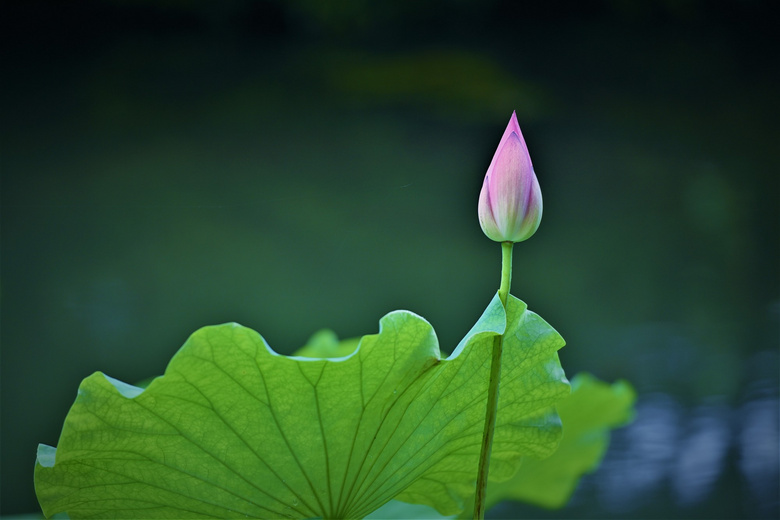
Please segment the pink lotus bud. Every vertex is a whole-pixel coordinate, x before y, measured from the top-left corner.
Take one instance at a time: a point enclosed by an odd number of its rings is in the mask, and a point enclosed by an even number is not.
[[[485,234],[492,240],[499,242],[521,242],[531,237],[539,226],[542,214],[542,198],[540,189],[527,148],[514,111],[487,171],[479,199],[478,214],[481,227]]]

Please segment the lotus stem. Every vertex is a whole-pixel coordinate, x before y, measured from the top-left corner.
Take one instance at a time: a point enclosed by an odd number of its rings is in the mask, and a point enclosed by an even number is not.
[[[498,404],[502,352],[503,348],[503,334],[495,337],[493,344],[492,355],[486,412],[477,478],[473,519],[478,520],[483,520],[486,506],[486,495],[490,460],[494,435]],[[498,293],[505,310],[511,283],[512,257],[513,242],[502,242],[502,270],[500,287]]]

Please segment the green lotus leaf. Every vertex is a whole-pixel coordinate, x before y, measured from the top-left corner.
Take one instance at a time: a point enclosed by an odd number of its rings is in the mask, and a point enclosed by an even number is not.
[[[529,458],[523,461],[517,474],[510,480],[490,486],[488,490],[488,504],[494,504],[504,500],[516,500],[551,509],[563,507],[568,501],[581,477],[585,474],[595,471],[599,466],[609,444],[611,430],[626,424],[633,418],[636,395],[631,385],[624,381],[608,384],[587,373],[579,373],[572,380],[572,394],[555,405],[563,423],[563,438],[559,447],[553,455],[543,460]]]
[[[432,326],[415,314],[400,310],[382,317],[379,334],[364,336],[348,356],[319,360],[316,352],[337,341],[321,337],[310,346],[309,357],[278,355],[256,332],[233,323],[205,328],[194,333],[169,363],[164,375],[151,381],[146,389],[128,385],[98,372],[84,379],[65,422],[57,448],[40,445],[35,473],[36,493],[47,517],[64,510],[73,518],[362,518],[393,498],[433,506],[442,514],[460,513],[464,498],[473,493],[484,417],[493,336],[505,333],[502,385],[490,475],[506,479],[515,474],[522,457],[551,455],[559,443],[562,427],[552,405],[570,392],[556,353],[564,341],[551,327],[512,296],[505,311],[497,297],[449,358],[442,359]]]
[[[619,381],[611,385],[601,381],[588,373],[579,373],[572,380],[572,394],[556,405],[563,424],[564,435],[559,447],[552,456],[540,460],[530,459],[524,460],[517,474],[507,481],[496,483],[492,478],[488,490],[488,508],[504,500],[515,500],[553,509],[565,506],[581,477],[597,469],[609,444],[610,430],[623,426],[632,420],[634,413],[635,392],[627,382]],[[451,519],[456,517],[437,514],[435,510],[423,506],[392,500],[371,514],[368,518],[422,519],[439,520]],[[473,507],[469,505],[458,517],[463,519],[470,518]]]
[[[295,356],[311,358],[335,358],[348,356],[354,352],[359,344],[360,338],[352,338],[343,340],[339,340],[334,332],[328,329],[319,331],[312,336],[304,347],[295,352]]]
[[[561,508],[567,504],[581,477],[596,470],[599,466],[609,444],[611,431],[630,422],[634,415],[633,405],[637,396],[630,384],[624,381],[608,384],[587,373],[579,373],[572,380],[572,394],[555,404],[563,425],[563,438],[558,448],[552,456],[543,459],[525,458],[516,474],[507,480],[490,479],[487,495],[487,508],[506,500],[519,501],[550,509]],[[470,518],[471,505],[467,505],[459,517],[463,519]]]

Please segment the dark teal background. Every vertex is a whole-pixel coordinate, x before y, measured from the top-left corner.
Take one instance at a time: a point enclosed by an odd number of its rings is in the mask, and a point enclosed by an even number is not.
[[[778,508],[778,321],[780,315],[777,48],[768,4],[756,1],[540,2],[479,1],[384,3],[367,1],[113,1],[70,4],[33,1],[3,3],[1,285],[2,515],[37,511],[31,476],[38,442],[54,445],[80,380],[97,370],[131,383],[159,373],[191,332],[204,325],[234,320],[257,329],[278,352],[291,353],[319,328],[332,328],[343,338],[376,332],[380,316],[401,307],[428,318],[448,352],[470,328],[499,286],[500,248],[482,235],[475,212],[481,181],[512,111],[516,109],[544,195],[544,218],[535,237],[515,247],[513,292],[558,329],[569,343],[560,356],[569,374],[585,369],[606,380],[629,379],[640,393],[637,423],[617,433],[602,471],[585,479],[568,509],[554,513],[508,504],[492,512],[499,517],[624,518],[777,518]]]

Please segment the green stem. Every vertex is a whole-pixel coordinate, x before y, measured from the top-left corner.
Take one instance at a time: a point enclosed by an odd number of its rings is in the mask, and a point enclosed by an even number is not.
[[[500,287],[498,292],[501,302],[505,307],[507,301],[511,283],[512,267],[512,260],[513,242],[502,242],[502,270]]]
[[[497,411],[503,342],[503,335],[496,335],[493,344],[485,423],[478,470],[473,519],[478,520],[483,520],[485,511],[487,484]],[[506,308],[507,301],[511,283],[512,259],[512,249],[514,244],[510,242],[502,242],[502,270],[500,287],[498,293],[502,305]]]

